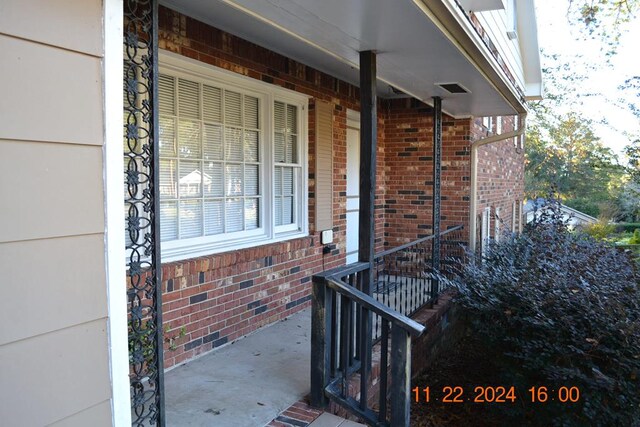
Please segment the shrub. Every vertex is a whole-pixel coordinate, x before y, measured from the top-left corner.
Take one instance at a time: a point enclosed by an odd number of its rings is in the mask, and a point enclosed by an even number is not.
[[[630,244],[640,244],[640,228],[638,228],[633,232],[633,236],[630,238],[629,243]]]
[[[611,224],[605,219],[601,218],[595,223],[586,225],[581,228],[587,234],[596,239],[602,240],[614,233],[616,228],[615,225]]]
[[[633,233],[635,229],[640,228],[640,223],[618,223],[615,225],[616,229],[615,231],[619,233],[627,232],[629,233]]]
[[[491,246],[481,262],[468,263],[458,284],[459,294],[457,299],[468,319],[472,333],[481,339],[484,354],[502,365],[501,378],[505,385],[516,385],[522,404],[527,400],[529,387],[544,385],[550,390],[565,386],[578,386],[581,400],[575,404],[553,403],[524,405],[529,425],[571,425],[632,426],[640,419],[640,400],[638,375],[640,370],[640,294],[637,270],[626,254],[581,233],[568,232],[556,202],[551,202],[543,214],[527,227],[524,234]],[[496,408],[505,412],[505,426],[509,417],[522,417],[522,411],[516,416],[516,409],[503,405]]]

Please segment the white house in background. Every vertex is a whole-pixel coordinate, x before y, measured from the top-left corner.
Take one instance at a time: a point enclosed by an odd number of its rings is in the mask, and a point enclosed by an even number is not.
[[[571,229],[574,228],[598,222],[598,219],[563,204],[561,204],[561,210],[563,214],[563,220],[567,221]],[[529,223],[533,221],[535,217],[541,214],[546,199],[542,198],[540,198],[533,200],[528,200],[524,206],[523,213],[525,216],[525,223]]]

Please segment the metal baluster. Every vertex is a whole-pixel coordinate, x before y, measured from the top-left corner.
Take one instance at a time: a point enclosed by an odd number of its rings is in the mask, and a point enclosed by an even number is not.
[[[360,408],[364,411],[367,407],[367,394],[368,396],[367,390],[369,375],[367,367],[365,363],[361,363],[360,372]],[[366,358],[370,361],[371,360],[372,348],[368,345],[372,345],[370,340],[363,340],[358,342],[359,346],[363,346],[362,352],[367,354],[370,357]],[[368,316],[369,314],[367,308],[361,307],[363,316]]]
[[[339,367],[338,364],[339,361],[338,356],[338,342],[340,331],[338,327],[338,318],[339,314],[338,307],[338,295],[335,291],[330,291],[331,299],[331,332],[332,330],[334,335],[331,341],[330,346],[331,348],[330,353],[331,357],[330,364],[331,374],[331,378],[336,378],[336,373]]]
[[[349,334],[351,327],[350,323],[351,315],[351,303],[347,297],[343,295],[341,298],[341,305],[340,312],[341,310],[340,327],[341,332],[340,343],[340,367],[342,375],[342,396],[346,398],[348,395],[348,381],[349,359],[350,338]]]
[[[378,420],[381,422],[386,422],[387,414],[387,397],[388,375],[388,352],[389,330],[389,322],[385,319],[382,320],[381,343],[381,351],[380,374],[379,404],[379,416]]]
[[[356,345],[359,341],[360,337],[361,319],[362,319],[361,308],[359,305],[356,305],[355,313],[355,324],[354,328],[355,332],[355,336],[354,340],[355,346],[354,357],[357,361],[361,359],[360,346]],[[357,282],[360,282],[362,276],[358,273],[354,273]]]

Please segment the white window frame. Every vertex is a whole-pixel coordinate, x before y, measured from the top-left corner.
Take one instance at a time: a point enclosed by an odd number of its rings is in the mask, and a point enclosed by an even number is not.
[[[308,236],[308,96],[219,68],[167,51],[160,51],[159,58],[159,73],[202,82],[248,94],[259,98],[262,141],[260,153],[263,159],[259,176],[262,202],[258,229],[240,232],[173,240],[161,243],[162,259],[167,262],[258,246]],[[298,107],[298,123],[300,179],[294,182],[297,200],[293,214],[295,223],[287,226],[274,226],[274,154],[273,150],[274,132],[274,101],[279,101]]]
[[[485,207],[483,211],[482,217],[481,228],[481,251],[483,255],[486,251],[486,249],[489,242],[490,236],[490,221],[491,207]]]
[[[501,229],[501,225],[500,223],[501,219],[500,214],[501,216],[501,209],[500,207],[496,207],[494,211],[494,241],[499,242],[501,237],[500,234],[502,230]]]
[[[492,131],[493,129],[493,116],[484,116],[482,119],[482,124],[488,131]]]

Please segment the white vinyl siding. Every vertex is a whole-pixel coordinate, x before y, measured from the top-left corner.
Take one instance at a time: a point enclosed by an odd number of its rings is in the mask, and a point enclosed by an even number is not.
[[[518,39],[509,39],[507,35],[507,31],[513,31],[516,25],[515,8],[515,0],[507,0],[506,9],[478,12],[477,11],[476,16],[482,27],[486,32],[500,53],[508,68],[515,78],[517,85],[522,88],[525,88],[524,77],[520,45]]]
[[[159,77],[160,216],[163,259],[177,259],[242,248],[300,236],[307,232],[306,181],[306,98],[296,96],[267,84],[227,74],[208,67],[204,72],[192,73],[192,64],[182,60],[172,60],[177,66],[162,67]]]

